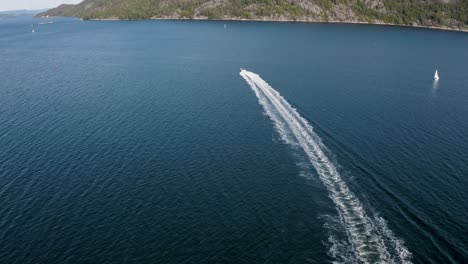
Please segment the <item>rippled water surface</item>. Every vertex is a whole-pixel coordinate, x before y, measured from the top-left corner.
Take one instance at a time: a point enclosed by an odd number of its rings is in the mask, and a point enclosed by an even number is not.
[[[168,21],[81,21],[73,19],[55,19],[53,24],[39,24],[40,20],[20,17],[0,21],[0,263],[380,263],[462,263],[468,259],[468,139],[468,34],[463,33],[381,26],[235,22],[214,22]],[[441,79],[435,83],[432,76],[437,68]]]

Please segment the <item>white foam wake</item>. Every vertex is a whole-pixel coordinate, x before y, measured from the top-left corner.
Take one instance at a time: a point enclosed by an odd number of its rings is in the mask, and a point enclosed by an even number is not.
[[[368,217],[361,203],[358,199],[350,190],[346,184],[342,179],[335,166],[330,160],[324,152],[325,148],[320,138],[313,130],[312,126],[275,90],[258,75],[246,70],[241,70],[240,75],[244,78],[256,95],[259,101],[267,114],[273,122],[283,140],[289,144],[300,147],[305,153],[307,157],[317,172],[319,177],[327,189],[330,197],[336,206],[342,224],[346,231],[348,239],[352,246],[357,259],[364,263],[410,263],[411,254],[402,245],[402,241],[398,244],[400,248],[396,248],[390,244],[385,242],[386,238],[384,233],[380,232],[372,219]],[[398,253],[390,254],[387,245],[392,247],[390,251]],[[390,238],[394,241],[395,237]]]

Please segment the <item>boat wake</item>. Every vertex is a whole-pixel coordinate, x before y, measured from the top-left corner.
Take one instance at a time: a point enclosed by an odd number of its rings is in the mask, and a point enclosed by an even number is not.
[[[388,229],[384,220],[380,217],[370,218],[366,213],[362,204],[342,179],[334,164],[325,154],[326,148],[319,137],[313,130],[312,126],[275,90],[258,75],[241,68],[240,74],[249,85],[257,97],[260,104],[273,122],[281,137],[287,144],[299,147],[305,154],[328,191],[329,197],[333,200],[339,215],[340,223],[346,232],[347,239],[358,262],[367,263],[410,263],[411,253],[404,247],[403,242],[394,236],[392,231]]]

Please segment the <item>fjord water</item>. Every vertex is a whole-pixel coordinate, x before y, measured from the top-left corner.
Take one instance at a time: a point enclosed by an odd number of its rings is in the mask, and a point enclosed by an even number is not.
[[[0,211],[0,263],[349,263],[362,262],[463,263],[468,256],[466,240],[468,233],[468,162],[468,35],[463,33],[381,26],[238,22],[215,22],[163,21],[81,21],[73,19],[56,19],[54,24],[37,25],[40,20],[24,18],[0,20]],[[435,69],[439,69],[440,81],[435,84],[432,79]],[[249,71],[239,76],[241,66]]]

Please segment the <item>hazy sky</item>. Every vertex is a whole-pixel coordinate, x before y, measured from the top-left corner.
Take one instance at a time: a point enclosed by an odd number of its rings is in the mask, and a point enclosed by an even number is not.
[[[83,0],[0,0],[0,11],[12,10],[25,9],[30,9],[35,10],[48,8],[55,7],[59,5],[64,3],[71,4],[75,4],[80,2]]]

